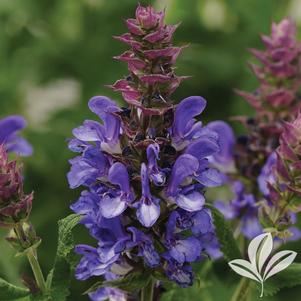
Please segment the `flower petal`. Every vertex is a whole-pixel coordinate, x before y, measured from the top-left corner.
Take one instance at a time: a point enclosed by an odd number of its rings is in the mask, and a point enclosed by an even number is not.
[[[197,171],[199,167],[199,163],[197,159],[189,154],[185,154],[178,157],[173,167],[172,172],[170,179],[169,185],[167,189],[167,194],[172,196],[176,195],[178,189],[180,185],[187,177],[191,176]]]
[[[119,196],[113,197],[108,196],[110,195],[105,195],[102,199],[99,206],[100,206],[100,211],[101,213],[104,217],[109,219],[120,215],[127,207],[126,201]]]
[[[201,251],[201,247],[198,239],[194,237],[190,237],[184,240],[178,240],[176,243],[169,251],[170,256],[178,262],[181,263],[188,262],[192,262],[196,260],[200,255]]]
[[[91,120],[86,120],[83,124],[83,125],[79,127],[74,129],[72,132],[74,136],[78,139],[82,141],[100,141],[104,140],[104,131],[103,126],[98,123],[98,122]]]
[[[8,141],[5,145],[6,148],[8,152],[14,152],[19,155],[22,156],[28,156],[32,154],[33,153],[33,149],[31,145],[32,144],[29,144],[27,140],[21,137],[17,136],[15,138],[10,141]]]
[[[192,219],[193,219],[193,225],[191,229],[193,233],[197,235],[200,234],[204,234],[212,230],[213,226],[212,225],[212,219],[210,215],[206,209],[204,209],[200,211],[195,213]]]
[[[148,202],[141,200],[138,208],[136,213],[137,215],[138,220],[140,221],[142,225],[146,227],[150,227],[154,225],[160,215],[160,207],[158,204],[159,200],[155,201],[152,201],[148,200]]]
[[[206,105],[206,103],[205,99],[199,96],[193,96],[186,98],[180,102],[175,111],[174,121],[173,125],[172,130],[174,136],[184,138],[185,134],[189,131],[192,126],[191,122],[195,116],[201,114],[204,109]],[[189,127],[187,126],[190,125]]]
[[[120,112],[121,110],[116,104],[115,102],[106,97],[102,96],[97,96],[92,98],[89,102],[89,106],[90,110],[96,114],[103,120],[105,132],[105,139],[111,142],[116,142],[118,139],[120,132],[120,127],[121,123],[119,118],[112,113]]]
[[[5,142],[9,137],[22,129],[26,127],[26,123],[25,119],[21,116],[15,115],[1,119],[0,122],[0,144],[5,143]]]
[[[111,183],[119,185],[120,189],[125,192],[128,193],[130,193],[130,191],[129,176],[126,167],[122,163],[118,162],[115,162],[111,167],[109,171],[109,175],[108,176],[109,180]]]
[[[216,154],[220,149],[216,141],[206,137],[201,137],[196,141],[188,145],[188,146],[185,152],[187,154],[189,154],[195,157],[199,160],[203,159],[209,156]]]
[[[194,191],[187,194],[178,194],[175,198],[175,200],[178,206],[187,211],[192,212],[201,210],[203,207],[205,202],[205,198],[204,197],[200,192]]]
[[[215,161],[218,163],[224,164],[228,164],[232,162],[233,160],[233,150],[235,142],[235,137],[232,128],[226,123],[222,121],[215,121],[210,123],[206,126],[206,127],[214,131],[218,134],[218,143],[220,147],[220,150],[214,156]]]
[[[200,173],[196,178],[197,181],[203,185],[207,187],[214,187],[222,185],[225,179],[225,176],[217,170],[212,168],[210,168],[205,170],[200,172]]]

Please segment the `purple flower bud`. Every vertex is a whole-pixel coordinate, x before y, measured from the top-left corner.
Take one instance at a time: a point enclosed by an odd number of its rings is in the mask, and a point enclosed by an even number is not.
[[[273,23],[272,26],[271,40],[270,41],[273,47],[278,46],[285,47],[289,48],[294,46],[295,44],[296,38],[296,26],[293,21],[287,18],[282,20],[279,24]]]
[[[148,169],[150,179],[155,185],[160,186],[164,185],[166,180],[166,176],[165,174],[158,166],[157,160],[160,160],[159,156],[160,148],[158,144],[154,143],[155,144],[150,144],[147,148]]]
[[[23,189],[22,175],[16,161],[9,161],[6,150],[2,144],[0,147],[0,227],[13,227],[17,222],[23,221],[27,219],[30,213],[32,207],[33,193],[26,195],[24,194]]]
[[[142,196],[139,202],[138,201],[137,217],[141,224],[145,226],[146,227],[150,227],[156,222],[159,217],[160,213],[159,199],[152,196],[150,191],[148,173],[146,165],[142,162],[141,169],[141,176],[142,192]]]
[[[272,127],[275,127],[275,120],[289,120],[292,114],[296,114],[300,109],[300,103],[298,100],[298,88],[300,80],[300,68],[301,50],[300,43],[296,41],[296,26],[292,20],[288,19],[284,19],[279,24],[273,23],[271,30],[271,36],[261,36],[266,49],[261,51],[254,49],[250,50],[253,55],[260,61],[261,65],[250,64],[251,69],[260,82],[260,85],[255,94],[238,91],[238,94],[244,98],[256,109],[259,121]]]

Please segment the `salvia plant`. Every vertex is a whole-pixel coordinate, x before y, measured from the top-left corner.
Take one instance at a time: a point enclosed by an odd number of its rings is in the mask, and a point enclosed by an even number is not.
[[[70,161],[72,167],[67,176],[72,189],[81,185],[85,187],[78,201],[70,207],[75,213],[83,215],[81,222],[89,229],[89,234],[97,240],[97,246],[77,245],[75,251],[83,256],[76,269],[76,276],[80,281],[94,276],[100,276],[109,281],[123,277],[143,277],[146,287],[141,293],[151,297],[158,277],[166,277],[184,287],[191,285],[193,281],[192,263],[203,259],[207,253],[214,256],[218,253],[218,245],[215,235],[210,211],[205,206],[205,192],[207,188],[221,185],[224,176],[209,164],[208,158],[216,156],[221,150],[217,133],[195,119],[205,110],[206,102],[202,97],[192,96],[182,100],[178,106],[174,105],[172,94],[186,76],[176,76],[174,64],[183,47],[172,46],[172,35],[178,25],[165,25],[164,20],[164,12],[157,12],[151,7],[138,6],[135,17],[126,21],[129,32],[115,38],[129,45],[131,49],[115,58],[128,63],[129,75],[124,79],[119,80],[110,87],[115,91],[120,92],[128,105],[122,109],[108,97],[96,96],[89,101],[89,109],[102,120],[102,124],[91,120],[86,120],[83,125],[73,130],[75,138],[70,141],[69,148],[80,154]],[[90,295],[95,301],[108,290],[101,288]]]
[[[214,121],[204,125],[200,120],[207,103],[201,96],[189,96],[176,104],[173,94],[182,81],[189,77],[176,75],[175,61],[186,45],[174,46],[171,39],[178,26],[164,24],[165,11],[155,11],[153,7],[138,5],[134,18],[125,21],[128,32],[114,38],[126,44],[129,50],[114,58],[128,65],[128,75],[108,87],[120,93],[127,106],[121,107],[113,100],[104,96],[95,96],[88,103],[89,109],[97,116],[97,120],[85,120],[82,125],[73,130],[73,138],[68,141],[69,149],[77,155],[69,161],[71,166],[67,176],[71,189],[82,187],[82,191],[77,201],[70,206],[74,213],[59,222],[58,245],[53,267],[45,277],[38,260],[38,247],[41,241],[30,221],[33,193],[26,193],[23,188],[23,178],[18,156],[33,154],[29,143],[18,135],[26,124],[21,116],[11,116],[0,120],[0,226],[8,229],[7,240],[20,256],[26,256],[32,269],[32,276],[23,276],[24,287],[18,287],[0,278],[0,300],[43,300],[64,301],[69,295],[70,278],[74,277],[82,282],[88,279],[95,282],[85,293],[93,301],[160,300],[164,290],[184,289],[196,282],[205,280],[200,278],[199,267],[222,257],[231,262],[233,268],[245,276],[247,272],[233,264],[243,262],[251,267],[248,277],[261,283],[261,294],[273,294],[283,287],[301,284],[301,265],[297,263],[286,269],[285,273],[268,280],[263,291],[263,282],[276,274],[274,264],[281,266],[277,271],[285,268],[279,262],[278,253],[268,260],[274,246],[278,247],[287,241],[300,239],[301,233],[296,224],[301,204],[301,124],[299,88],[301,77],[301,43],[296,40],[296,25],[288,18],[277,24],[273,23],[271,36],[262,36],[264,50],[250,50],[259,63],[249,65],[260,84],[252,93],[236,90],[255,110],[255,116],[237,116],[233,118],[244,126],[245,134],[236,137],[231,127],[223,121]],[[72,230],[78,223],[85,226],[95,243],[74,245]],[[251,283],[243,278],[233,296],[232,301],[246,301],[252,291]],[[206,191],[216,191],[232,190],[232,198],[221,197],[217,200],[208,197]],[[250,240],[249,261],[238,259],[244,257]],[[295,252],[290,251],[290,255],[294,260]],[[259,257],[259,267],[256,261],[257,252]]]

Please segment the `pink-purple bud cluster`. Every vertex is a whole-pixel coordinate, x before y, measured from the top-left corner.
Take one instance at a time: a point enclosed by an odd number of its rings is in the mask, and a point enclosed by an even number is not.
[[[233,200],[228,204],[217,201],[216,205],[224,214],[226,218],[233,219],[240,218],[239,231],[249,239],[259,234],[266,228],[274,232],[276,236],[281,238],[298,239],[301,234],[297,228],[292,227],[296,220],[295,212],[299,210],[296,206],[296,202],[292,200],[301,192],[300,171],[301,163],[299,159],[301,152],[299,144],[301,117],[292,122],[300,109],[300,99],[298,91],[301,78],[301,43],[296,40],[296,25],[289,19],[285,19],[278,24],[273,23],[271,36],[262,36],[262,40],[265,46],[265,51],[251,49],[251,53],[260,61],[260,65],[250,65],[260,84],[258,89],[253,94],[240,91],[237,93],[245,98],[256,110],[256,114],[253,118],[247,117],[239,117],[235,118],[245,126],[246,134],[237,138],[236,143],[232,143],[230,138],[224,140],[232,146],[233,162],[233,170],[228,170],[229,182],[235,195]],[[225,133],[228,128],[223,125],[220,131]]]
[[[131,49],[114,58],[127,63],[130,74],[127,78],[119,80],[111,86],[113,90],[121,92],[123,97],[129,104],[141,109],[146,114],[159,115],[165,112],[171,105],[170,96],[184,79],[188,77],[182,76],[176,76],[174,71],[173,64],[184,47],[174,47],[171,41],[174,32],[179,25],[167,25],[163,23],[165,15],[164,11],[159,12],[155,12],[152,6],[144,7],[139,5],[136,10],[135,19],[128,19],[126,22],[129,32],[115,38],[120,41],[130,45]]]
[[[278,24],[272,23],[271,36],[262,36],[261,38],[265,46],[265,50],[261,51],[254,49],[250,50],[253,55],[260,61],[261,65],[250,64],[251,69],[261,84],[254,93],[250,93],[239,91],[237,92],[248,101],[255,109],[259,116],[259,121],[267,124],[272,123],[280,119],[288,120],[297,113],[300,108],[300,98],[298,94],[298,90],[301,82],[301,44],[296,39],[296,26],[292,20],[288,19],[284,19]]]
[[[0,146],[0,226],[5,227],[13,227],[17,223],[21,221],[26,220],[31,210],[32,204],[33,194],[25,195],[23,189],[22,175],[16,161],[9,161],[7,153],[4,146]]]

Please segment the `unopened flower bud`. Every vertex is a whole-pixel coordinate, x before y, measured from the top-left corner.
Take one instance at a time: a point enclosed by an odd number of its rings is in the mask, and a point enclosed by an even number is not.
[[[17,223],[21,221],[26,220],[31,210],[32,204],[33,194],[25,195],[23,191],[23,187],[22,176],[19,168],[16,161],[9,161],[5,148],[2,146],[0,146],[0,226],[5,227],[12,227]]]

